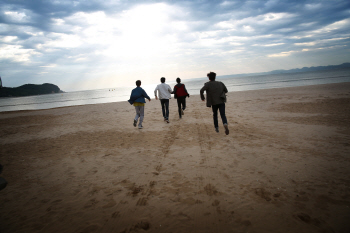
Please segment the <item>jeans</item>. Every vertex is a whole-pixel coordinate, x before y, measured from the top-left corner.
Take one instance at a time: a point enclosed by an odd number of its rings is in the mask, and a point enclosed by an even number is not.
[[[227,124],[227,119],[225,113],[225,103],[221,103],[223,104],[213,105],[212,104],[213,115],[214,125],[216,129],[218,126],[218,109],[220,112],[220,114],[223,124]]]
[[[136,121],[138,121],[139,117],[140,119],[138,126],[142,126],[142,124],[144,117],[144,106],[135,106],[136,113],[135,120]]]
[[[160,99],[161,104],[162,108],[162,111],[164,119],[168,120],[169,116],[169,99]]]
[[[178,107],[179,116],[181,119],[182,115],[181,113],[182,111],[180,110],[185,110],[186,108],[186,96],[180,96],[182,97],[177,97],[177,101]]]

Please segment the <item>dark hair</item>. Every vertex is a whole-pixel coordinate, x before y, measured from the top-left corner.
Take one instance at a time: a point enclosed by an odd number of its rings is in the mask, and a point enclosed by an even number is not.
[[[211,72],[207,74],[207,77],[212,81],[214,81],[216,77],[216,73],[212,72]]]
[[[163,84],[165,81],[165,77],[163,77],[160,79]]]
[[[177,83],[180,83],[181,81],[182,80],[178,77],[176,80]]]
[[[141,81],[139,80],[136,81],[136,86],[139,86],[137,87],[141,86]]]

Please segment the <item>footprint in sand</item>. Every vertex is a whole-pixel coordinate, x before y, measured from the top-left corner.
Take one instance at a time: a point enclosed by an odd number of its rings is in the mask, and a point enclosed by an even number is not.
[[[157,172],[160,172],[165,169],[162,169],[162,164],[158,164],[160,165],[157,165],[155,169],[156,169]]]
[[[205,191],[207,195],[211,196],[216,195],[219,193],[213,185],[209,184],[207,184],[204,188]]]
[[[147,200],[149,200],[145,197],[143,197],[138,200],[136,205],[139,206],[146,206],[147,204]]]

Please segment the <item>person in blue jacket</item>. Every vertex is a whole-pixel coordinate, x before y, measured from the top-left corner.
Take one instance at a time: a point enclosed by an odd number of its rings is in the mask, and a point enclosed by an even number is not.
[[[147,94],[140,86],[141,86],[141,82],[142,81],[138,80],[136,82],[136,88],[132,90],[130,98],[128,101],[131,105],[134,105],[136,111],[136,115],[133,123],[134,127],[136,127],[139,117],[140,119],[138,124],[138,128],[141,129],[143,128],[142,121],[143,123],[144,115],[144,107],[146,102],[145,99],[146,98],[150,101],[151,101],[150,97]]]

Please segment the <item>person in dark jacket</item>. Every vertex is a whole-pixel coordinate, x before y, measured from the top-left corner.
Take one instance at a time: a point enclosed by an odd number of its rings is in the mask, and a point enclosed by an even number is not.
[[[136,82],[136,88],[132,90],[130,98],[128,101],[129,103],[134,105],[136,111],[136,115],[133,124],[135,128],[136,126],[139,118],[140,118],[138,126],[139,129],[142,129],[143,127],[142,123],[144,118],[144,107],[146,102],[145,99],[146,98],[150,101],[151,101],[150,97],[147,94],[140,86],[141,86],[141,82],[142,81],[138,80]]]
[[[229,133],[228,125],[227,120],[225,113],[225,109],[226,95],[225,95],[228,91],[224,83],[217,81],[215,81],[216,77],[216,73],[212,72],[206,74],[210,81],[204,84],[200,91],[200,95],[203,102],[204,100],[205,102],[204,91],[206,91],[207,101],[207,107],[212,107],[213,115],[214,125],[216,132],[219,132],[218,121],[218,110],[220,111],[220,115],[225,129],[225,134],[228,135]]]
[[[173,90],[174,96],[174,98],[177,99],[178,108],[179,116],[180,120],[182,117],[183,114],[184,116],[184,111],[186,108],[186,97],[189,97],[189,92],[188,94],[186,87],[184,86],[186,85],[181,83],[181,79],[179,78],[176,79],[177,85],[174,86],[174,92]]]

